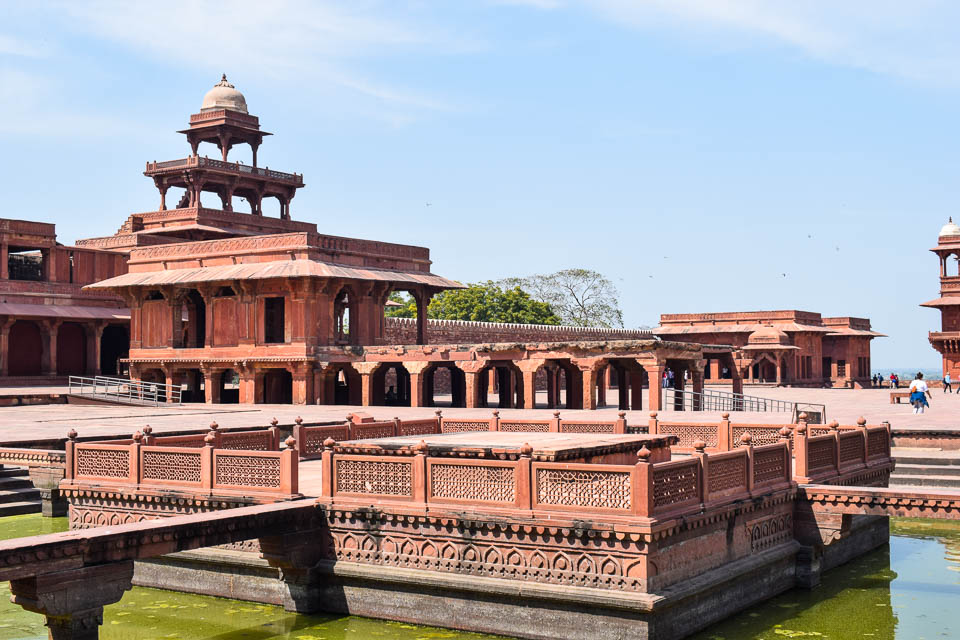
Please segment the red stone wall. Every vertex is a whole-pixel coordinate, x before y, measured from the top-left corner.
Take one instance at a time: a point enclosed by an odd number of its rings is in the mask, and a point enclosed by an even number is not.
[[[649,339],[653,337],[649,330],[589,328],[565,326],[536,325],[440,320],[428,320],[427,333],[427,343],[434,344],[508,342],[541,342],[583,340]],[[390,344],[416,344],[416,320],[406,318],[386,318],[385,331],[385,343]]]

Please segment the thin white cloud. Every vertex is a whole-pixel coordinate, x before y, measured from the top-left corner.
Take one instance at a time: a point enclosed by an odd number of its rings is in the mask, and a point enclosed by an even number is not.
[[[737,47],[760,43],[785,45],[798,49],[810,57],[834,64],[864,69],[936,85],[959,85],[956,69],[960,63],[960,41],[956,36],[956,25],[960,23],[960,3],[937,0],[914,0],[910,2],[887,0],[812,0],[781,2],[762,0],[579,0],[582,5],[617,23],[641,29],[690,31],[699,41]]]
[[[240,0],[226,4],[211,0],[173,0],[159,4],[102,0],[92,3],[68,3],[58,6],[70,19],[66,26],[116,42],[137,53],[191,68],[206,68],[213,74],[235,70],[288,83],[292,91],[307,93],[338,87],[394,107],[426,110],[452,108],[448,101],[384,82],[358,70],[363,59],[404,52],[461,53],[483,48],[482,42],[428,24],[409,22],[390,13],[388,4],[313,2],[305,0],[275,0],[268,5],[250,0]]]
[[[23,39],[5,34],[0,34],[0,55],[7,55],[34,58],[41,58],[49,56],[51,52],[50,48],[46,44],[35,42],[30,42]]]

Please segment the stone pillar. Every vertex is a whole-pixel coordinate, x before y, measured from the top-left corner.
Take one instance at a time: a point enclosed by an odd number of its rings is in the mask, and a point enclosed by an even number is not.
[[[173,387],[175,383],[175,376],[176,370],[171,366],[166,365],[161,367],[165,377],[165,383],[167,387],[165,394],[167,403],[174,403],[174,398]]]
[[[213,338],[215,329],[214,324],[213,304],[215,300],[212,289],[204,289],[199,291],[205,307],[205,340],[203,345],[196,345],[199,347],[212,347],[214,342]],[[196,331],[193,332],[196,336]]]
[[[9,335],[10,329],[15,322],[15,318],[5,318],[0,327],[0,376],[9,376]]]
[[[56,467],[29,467],[29,480],[40,493],[42,504],[42,516],[47,517],[61,517],[68,515],[68,505],[66,497],[62,495],[59,489],[59,482],[65,478],[65,469]]]
[[[44,326],[47,330],[47,334],[44,338],[44,351],[42,360],[43,375],[50,376],[56,376],[57,372],[57,344],[58,332],[61,321],[57,320],[55,321],[45,321]]]
[[[309,371],[305,364],[299,364],[288,369],[292,377],[292,404],[313,404],[312,398],[309,392],[312,388],[312,371]]]
[[[328,362],[316,362],[314,365],[312,381],[313,381],[313,399],[315,404],[320,405],[328,404],[332,403],[332,399],[327,398],[326,390],[324,369],[328,366]]]
[[[572,360],[580,375],[582,392],[582,401],[579,408],[593,410],[597,408],[597,381],[600,374],[599,368],[605,363],[600,359],[593,358],[591,359],[576,359]]]
[[[0,245],[0,279],[4,280],[9,279],[9,245],[5,242]]]
[[[382,364],[378,362],[356,362],[351,365],[360,374],[361,382],[361,406],[373,406],[375,396],[373,383],[374,373]],[[410,406],[421,406],[423,405],[412,405]]]
[[[644,371],[640,368],[635,368],[625,372],[629,378],[630,390],[631,394],[630,401],[630,409],[635,410],[641,410],[643,407],[643,383]]]
[[[532,409],[536,408],[536,373],[544,365],[544,361],[540,360],[526,360],[517,363],[521,371],[522,381],[522,408],[527,409]]]
[[[662,408],[662,377],[665,367],[663,363],[657,363],[653,364],[641,364],[647,374],[649,386],[648,395],[648,409],[651,411],[660,411]]]
[[[694,392],[693,401],[693,411],[701,411],[703,406],[702,399],[702,395],[704,391],[704,372],[702,368],[692,366],[690,370],[691,374],[692,391]]]
[[[51,640],[96,640],[99,636],[99,627],[102,623],[104,606],[118,602],[126,591],[132,587],[133,561],[125,561],[71,569],[18,579],[10,581],[11,601],[27,610],[44,615]]]
[[[430,363],[423,361],[417,362],[404,362],[403,365],[407,370],[410,375],[410,389],[411,407],[424,407],[426,403],[424,387],[424,379],[426,376],[422,374]]]
[[[96,323],[89,323],[84,326],[86,337],[86,345],[87,359],[86,374],[89,376],[99,376],[101,372],[100,364],[102,339],[106,324],[101,321]]]
[[[776,363],[775,367],[776,373],[776,385],[781,386],[783,381],[782,376],[782,361],[781,357],[776,353]]]
[[[166,297],[169,311],[169,318],[171,325],[171,329],[167,344],[167,348],[178,348],[183,346],[183,332],[182,301],[174,293],[165,291],[164,296]],[[191,327],[192,334],[196,335],[196,327]]]
[[[427,344],[427,309],[432,295],[426,290],[420,290],[413,293],[417,308],[417,340],[416,344],[421,345]]]
[[[205,404],[220,404],[220,392],[219,377],[222,373],[222,371],[204,367],[200,367],[204,380]],[[241,384],[241,396],[242,394],[242,382]]]

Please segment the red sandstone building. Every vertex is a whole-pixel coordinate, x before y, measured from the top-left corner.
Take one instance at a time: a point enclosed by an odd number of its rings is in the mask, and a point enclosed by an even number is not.
[[[121,359],[127,355],[127,326],[129,314],[122,300],[109,292],[84,290],[82,286],[125,272],[124,256],[118,253],[77,246],[63,246],[57,242],[54,224],[0,218],[0,384],[29,384],[57,380],[69,375],[118,374]]]
[[[869,319],[849,317],[826,318],[817,313],[792,310],[699,314],[662,314],[660,325],[654,332],[663,338],[687,341],[708,345],[718,344],[734,346],[735,368],[726,367],[720,358],[705,353],[704,379],[707,384],[735,383],[738,378],[749,384],[771,384],[796,386],[869,387],[871,375],[870,343],[872,339],[884,335],[871,330]]]
[[[593,408],[605,402],[607,368],[618,371],[620,408],[641,408],[644,393],[650,409],[660,408],[660,377],[665,368],[690,372],[694,389],[701,385],[701,347],[656,342],[648,331],[428,322],[425,309],[434,293],[462,285],[432,273],[428,248],[321,235],[314,224],[292,221],[289,204],[304,183],[302,175],[257,167],[257,152],[265,134],[255,116],[248,114],[245,97],[224,79],[210,91],[184,131],[192,154],[184,159],[148,163],[144,174],[153,179],[160,193],[159,210],[131,215],[115,235],[82,241],[81,246],[128,253],[128,271],[90,285],[84,290],[121,297],[130,311],[130,377],[185,386],[189,400],[213,402],[431,405],[437,389],[449,390],[452,406],[487,406],[490,391],[498,394],[497,407],[534,407],[537,387],[546,390],[548,407]],[[418,317],[411,321],[385,319],[384,309],[391,291],[408,291],[418,303]],[[249,144],[254,154],[252,167],[228,160],[229,151],[237,144]],[[263,216],[263,198],[276,198],[280,204],[280,219]],[[219,160],[200,156],[200,143],[217,145]],[[249,213],[234,209],[235,198],[247,200]],[[182,193],[171,210],[171,189]],[[209,208],[209,199],[218,199],[220,208]]]
[[[956,264],[960,265],[960,227],[951,220],[943,226],[939,234],[937,246],[930,250],[939,257],[940,267],[940,297],[922,304],[921,306],[939,309],[941,313],[941,330],[937,332],[930,332],[928,337],[931,344],[942,356],[943,375],[950,373],[954,381],[960,379],[960,273],[955,266],[953,275],[949,274],[948,264],[951,256],[959,260]]]

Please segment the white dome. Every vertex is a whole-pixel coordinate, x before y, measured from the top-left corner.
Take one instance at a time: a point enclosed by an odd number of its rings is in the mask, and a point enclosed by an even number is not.
[[[214,86],[204,97],[201,108],[201,112],[212,109],[227,109],[247,114],[247,106],[243,94],[236,90],[234,86],[227,81],[225,74],[223,74],[221,81]]]
[[[948,236],[960,236],[960,226],[953,222],[952,217],[949,218],[949,222],[942,227],[939,233],[939,237]]]

